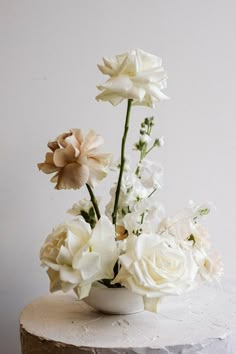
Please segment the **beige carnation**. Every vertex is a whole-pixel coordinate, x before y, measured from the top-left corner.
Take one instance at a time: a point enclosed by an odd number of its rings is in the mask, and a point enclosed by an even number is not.
[[[111,154],[100,153],[98,150],[103,143],[103,138],[92,130],[84,137],[80,129],[72,129],[67,133],[62,134],[54,141],[48,143],[48,146],[51,151],[46,153],[45,160],[44,162],[38,164],[38,168],[47,174],[55,173],[51,180],[55,185],[55,189],[78,189],[86,183],[93,187],[107,175],[109,165],[111,161]]]

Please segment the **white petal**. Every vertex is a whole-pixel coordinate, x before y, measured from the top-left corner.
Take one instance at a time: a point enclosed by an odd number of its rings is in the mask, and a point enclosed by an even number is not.
[[[143,255],[148,256],[149,256],[149,254],[153,253],[154,248],[157,247],[157,246],[159,242],[159,236],[155,234],[141,234],[138,238],[135,247],[135,252],[137,259],[141,259]]]
[[[105,66],[99,64],[97,65],[100,71],[105,75],[110,75],[110,77],[113,73],[113,70]]]
[[[123,75],[117,77],[111,78],[104,83],[104,84],[100,86],[103,89],[107,89],[118,94],[122,93],[127,92],[132,88],[133,84],[131,80],[128,76]]]
[[[73,268],[78,269],[80,272],[82,280],[88,280],[93,279],[93,278],[97,273],[99,269],[100,265],[100,255],[94,252],[89,252],[81,256],[79,253],[78,257],[79,256],[77,259],[76,254],[73,260]]]
[[[69,231],[68,230],[67,236],[67,240],[68,248],[72,255],[73,255],[80,249],[82,245],[81,244],[81,239],[76,235],[73,232]]]
[[[43,262],[42,260],[42,265],[46,265],[47,266],[55,271],[59,271],[61,266],[55,263],[45,260]]]
[[[61,246],[58,256],[57,255],[56,261],[57,263],[62,265],[66,264],[67,265],[71,265],[72,259],[71,254],[67,248],[63,246]]]
[[[79,299],[82,299],[88,296],[91,288],[92,283],[84,285],[83,284],[80,288],[79,293]]]
[[[78,252],[78,250],[85,246],[88,241],[89,241],[90,237],[90,231],[91,229],[88,223],[85,222],[82,218],[78,218],[78,222],[74,222],[68,223],[68,227],[69,229],[67,235],[67,240],[68,248],[72,255],[72,256]]]
[[[91,244],[93,251],[97,252],[104,253],[108,252],[108,250],[112,251],[115,249],[117,249],[115,239],[115,234],[114,225],[112,225],[111,221],[105,216],[101,216],[100,220],[97,223],[94,229],[93,230],[91,240]]]
[[[158,298],[149,298],[145,296],[143,296],[144,306],[144,308],[146,311],[157,312],[159,311],[159,308],[160,298],[156,297]]]
[[[167,96],[163,93],[162,92],[157,86],[153,84],[149,84],[147,89],[147,93],[152,96],[159,101],[166,100],[167,100],[170,98]]]
[[[60,277],[63,282],[68,282],[72,284],[79,284],[79,283],[81,280],[80,272],[78,271],[73,270],[71,267],[65,266],[61,266],[60,271]]]
[[[108,90],[103,90],[105,91],[95,97],[97,101],[106,101],[110,102],[113,106],[115,106],[122,102],[125,99],[119,95]]]

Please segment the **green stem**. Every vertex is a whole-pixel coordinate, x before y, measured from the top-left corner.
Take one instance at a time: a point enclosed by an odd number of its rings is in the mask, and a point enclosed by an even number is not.
[[[151,152],[155,146],[154,144],[150,149],[146,151],[145,156]]]
[[[148,199],[149,198],[156,192],[157,188],[156,188],[148,195]]]
[[[141,224],[143,224],[145,214],[144,211],[141,215]]]
[[[89,184],[86,184],[86,186],[90,195],[91,201],[93,205],[98,221],[100,219],[101,215],[99,210],[97,201],[93,192],[92,189]]]
[[[132,103],[132,99],[128,99],[127,110],[125,124],[125,126],[122,140],[121,151],[121,160],[119,176],[116,190],[114,207],[112,215],[113,224],[116,225],[116,223],[118,207],[120,193],[122,178],[124,169],[125,161],[125,147],[127,135],[129,127],[129,122],[130,114]]]
[[[139,162],[137,167],[135,173],[138,177],[140,177],[139,175],[140,169],[140,165],[143,159],[145,158],[146,154],[147,144],[145,143],[141,151],[140,156]]]

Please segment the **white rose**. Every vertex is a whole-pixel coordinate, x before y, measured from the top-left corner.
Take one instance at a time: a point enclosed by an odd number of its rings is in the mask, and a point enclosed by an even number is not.
[[[56,228],[47,238],[40,252],[40,258],[43,265],[48,267],[48,273],[50,280],[50,288],[51,292],[59,290],[67,291],[74,289],[80,299],[88,295],[91,286],[93,282],[104,278],[113,279],[113,267],[119,255],[115,240],[114,228],[110,221],[103,215],[92,231],[89,224],[80,217],[74,221],[70,221]]]
[[[130,289],[135,293],[143,296],[145,309],[151,311],[157,311],[157,307],[160,297],[167,295],[178,295],[192,288],[194,283],[198,268],[192,256],[192,252],[187,249],[182,248],[175,242],[175,238],[169,235],[160,236],[156,234],[142,234],[137,237],[133,235],[129,236],[127,240],[127,252],[119,257],[121,268],[117,276],[113,282],[116,283],[118,282]]]
[[[111,59],[103,58],[104,65],[98,65],[98,67],[103,74],[111,76],[104,84],[97,87],[101,92],[96,98],[97,100],[108,101],[113,105],[117,105],[125,99],[133,99],[133,103],[137,105],[144,105],[153,107],[155,102],[164,100],[169,98],[160,91],[167,87],[167,76],[166,72],[162,66],[162,59],[138,49],[126,53],[118,55]]]

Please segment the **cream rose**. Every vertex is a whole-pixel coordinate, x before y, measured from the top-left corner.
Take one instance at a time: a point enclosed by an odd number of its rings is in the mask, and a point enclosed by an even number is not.
[[[38,163],[38,168],[47,174],[55,173],[51,180],[54,183],[56,183],[55,189],[78,189],[86,183],[93,187],[107,175],[109,165],[111,161],[111,154],[100,153],[98,149],[103,143],[103,138],[92,130],[84,137],[80,129],[72,129],[67,133],[62,134],[54,141],[47,144],[51,151],[52,152],[47,152],[43,163]]]
[[[113,283],[119,282],[126,287],[138,294],[143,296],[145,309],[151,311],[157,311],[159,299],[163,296],[168,295],[178,295],[192,288],[198,269],[192,256],[192,252],[188,249],[181,248],[175,241],[175,238],[169,235],[161,236],[154,234],[142,234],[137,237],[133,235],[129,236],[127,240],[127,249],[126,253],[120,256],[121,269]]]
[[[169,98],[160,91],[166,88],[167,84],[167,76],[166,72],[162,66],[162,59],[156,56],[145,52],[140,49],[136,49],[126,53],[118,55],[111,59],[103,58],[104,65],[98,65],[98,67],[103,74],[111,76],[104,84],[98,86],[98,90],[103,91],[95,98],[99,101],[109,101],[112,105],[117,105],[125,99],[132,99],[134,104],[138,105],[153,106],[156,101],[161,101]]]
[[[40,252],[40,258],[43,266],[48,266],[48,275],[50,279],[50,290],[53,292],[59,290],[67,291],[74,289],[80,299],[88,295],[91,286],[94,281],[113,278],[113,268],[118,256],[118,250],[116,245],[114,228],[110,221],[103,215],[92,231],[90,225],[84,221],[81,217],[73,221],[68,222],[56,228],[47,238]]]

